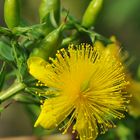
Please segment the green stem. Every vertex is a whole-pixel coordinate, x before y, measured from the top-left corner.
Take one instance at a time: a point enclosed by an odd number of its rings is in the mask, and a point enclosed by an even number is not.
[[[1,103],[8,99],[17,93],[22,90],[26,87],[25,84],[21,83],[19,83],[15,82],[13,85],[4,91],[3,90],[0,94],[0,101]]]

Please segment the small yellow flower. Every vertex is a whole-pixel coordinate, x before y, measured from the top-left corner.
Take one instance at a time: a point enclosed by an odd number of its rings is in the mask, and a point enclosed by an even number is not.
[[[122,119],[124,116],[122,112],[126,110],[127,97],[128,95],[124,89],[128,83],[125,79],[125,75],[123,71],[123,67],[121,63],[111,53],[107,53],[98,47],[93,47],[89,45],[83,45],[78,46],[70,45],[67,50],[63,49],[57,52],[55,59],[51,59],[51,64],[38,57],[32,57],[28,59],[29,72],[37,79],[43,83],[48,87],[53,88],[53,92],[56,96],[52,98],[46,99],[42,107],[41,108],[41,112],[34,126],[42,125],[41,126],[47,129],[51,129],[56,127],[62,122],[69,116],[69,119],[62,129],[66,132],[71,124],[73,124],[73,132],[77,131],[79,136],[81,140],[95,140],[99,132],[104,133],[110,128],[115,126],[112,120],[115,118]],[[45,93],[48,94],[48,92]]]

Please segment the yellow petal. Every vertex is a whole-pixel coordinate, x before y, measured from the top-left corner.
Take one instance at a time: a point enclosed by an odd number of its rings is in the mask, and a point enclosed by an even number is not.
[[[114,55],[117,59],[118,58],[120,57],[120,47],[115,43],[107,45],[107,48],[105,49],[106,53]]]
[[[130,88],[129,86],[128,91],[131,95],[132,93],[132,98],[130,104],[128,108],[129,110],[129,114],[135,117],[136,117],[140,116],[140,82],[139,82],[132,80],[131,83]]]
[[[37,79],[44,83],[48,82],[47,81],[47,77],[46,79],[47,76],[47,72],[48,73],[46,68],[47,62],[43,59],[39,57],[30,57],[27,62],[30,74],[32,75]]]
[[[73,110],[74,109],[71,100],[67,100],[69,99],[63,96],[58,96],[60,97],[51,98],[46,100],[42,108],[42,110],[35,124],[35,127],[39,125],[40,125],[45,128],[48,129],[52,129],[58,126]]]
[[[84,109],[81,109],[78,111],[78,115],[76,119],[76,123],[74,127],[74,129],[75,129],[77,130],[79,135],[80,135],[80,140],[95,140],[98,134],[98,130],[96,122],[94,118],[90,119],[92,118],[89,118],[89,116],[86,116],[85,111],[82,110]]]
[[[105,48],[106,53],[114,55],[114,56],[120,60],[121,58],[120,49],[121,51],[120,44],[117,40],[115,36],[111,36],[110,39],[113,43],[107,45],[106,50]]]
[[[96,41],[94,45],[94,47],[98,50],[102,51],[106,48],[105,47],[101,41]]]

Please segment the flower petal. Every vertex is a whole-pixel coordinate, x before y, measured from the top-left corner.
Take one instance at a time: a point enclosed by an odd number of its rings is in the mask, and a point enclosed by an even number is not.
[[[30,74],[32,75],[37,79],[44,83],[48,82],[47,81],[47,77],[46,79],[47,76],[47,72],[48,73],[46,68],[47,62],[43,59],[39,57],[30,57],[27,62],[29,69]]]
[[[63,96],[60,96],[58,97],[47,99],[42,107],[42,110],[35,124],[35,127],[39,125],[40,125],[45,128],[47,129],[51,129],[56,127],[73,111],[74,107],[71,101],[72,100],[67,100],[69,99]]]
[[[80,137],[80,140],[95,140],[98,134],[98,130],[96,122],[94,118],[92,116],[92,120],[91,118],[88,118],[90,117],[86,115],[84,110],[82,108],[78,111],[78,115],[76,119],[76,123],[74,127],[74,129],[75,129],[77,130]]]

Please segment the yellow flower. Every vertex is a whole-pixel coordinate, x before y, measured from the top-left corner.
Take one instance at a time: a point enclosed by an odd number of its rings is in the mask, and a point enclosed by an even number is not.
[[[127,89],[130,94],[132,94],[132,98],[128,108],[129,114],[135,117],[139,117],[140,115],[140,82],[134,80],[130,78],[131,83],[128,87]]]
[[[94,45],[95,47],[100,48],[103,52],[103,50],[107,53],[109,54],[110,52],[112,56],[113,54],[117,59],[121,60],[122,57],[120,53],[121,48],[120,50],[120,45],[115,36],[113,36],[109,39],[113,42],[112,43],[107,45],[108,46],[104,46],[101,41],[96,41]]]
[[[63,49],[57,52],[55,59],[51,59],[51,64],[38,57],[31,57],[28,61],[29,71],[35,78],[39,80],[43,83],[48,87],[53,88],[53,92],[56,96],[52,98],[46,99],[41,109],[41,112],[34,126],[42,125],[41,126],[47,129],[51,129],[56,127],[62,122],[69,116],[67,123],[63,126],[64,134],[72,123],[73,125],[73,132],[77,131],[79,136],[81,140],[95,140],[99,132],[104,133],[110,128],[115,126],[112,120],[115,118],[122,119],[124,116],[122,112],[126,110],[127,97],[128,96],[124,89],[128,83],[125,79],[125,75],[123,71],[123,67],[121,63],[111,53],[107,53],[99,48],[88,45],[82,45],[77,46],[70,45],[67,50]],[[46,94],[51,94],[50,92],[46,92]]]

